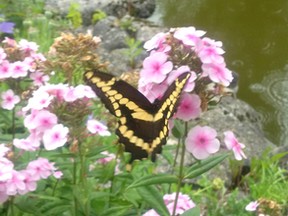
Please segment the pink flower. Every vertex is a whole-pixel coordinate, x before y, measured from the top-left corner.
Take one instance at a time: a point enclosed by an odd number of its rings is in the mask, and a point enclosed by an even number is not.
[[[54,97],[50,95],[46,92],[40,89],[37,89],[39,90],[33,92],[33,96],[28,100],[28,102],[27,106],[22,109],[23,111],[27,111],[31,109],[40,110],[49,106],[51,102]]]
[[[6,37],[5,38],[2,42],[9,46],[10,47],[16,47],[17,46],[17,42],[13,39]]]
[[[63,100],[65,96],[65,95],[69,89],[68,85],[67,84],[63,84],[62,83],[58,84],[47,84],[43,86],[42,85],[39,89],[40,92],[40,89],[47,92],[50,95],[54,96],[59,100]]]
[[[115,156],[117,155],[107,152],[109,151],[107,151],[101,152],[101,155],[106,156],[106,157],[101,158],[97,160],[97,162],[103,165],[107,164],[108,163],[117,157]]]
[[[67,90],[64,95],[64,100],[67,102],[72,102],[78,99],[77,95],[75,93],[75,88],[71,86],[72,87],[68,87]]]
[[[15,170],[12,170],[12,178],[6,181],[6,191],[7,195],[15,195],[20,191],[26,190],[25,189],[25,185],[24,181],[25,177],[22,173]]]
[[[194,202],[191,200],[189,196],[181,193],[179,193],[178,199],[176,207],[176,210],[175,214],[178,215],[179,215],[190,209],[195,207],[196,206]],[[171,215],[173,214],[174,202],[175,202],[176,194],[177,193],[173,193],[171,194],[167,194],[163,196],[164,203],[165,203],[170,214]],[[159,216],[159,215],[155,210],[152,209],[148,211],[142,216]]]
[[[94,134],[98,133],[101,136],[110,136],[111,134],[108,130],[107,126],[100,122],[94,119],[92,119],[87,121],[87,127],[88,131]]]
[[[256,211],[256,210],[260,203],[257,202],[257,201],[253,201],[249,203],[245,208],[246,211]]]
[[[160,83],[166,78],[166,74],[167,74],[173,69],[173,65],[171,61],[167,61],[168,56],[166,54],[158,52],[154,52],[148,57],[143,61],[143,68],[140,73],[141,73],[142,81],[146,82],[145,83],[145,84],[153,82],[156,83]]]
[[[21,139],[15,138],[13,141],[13,145],[18,148],[21,149],[25,150],[26,151],[37,151],[35,150],[39,149],[40,144],[40,140],[34,141],[36,140],[31,140],[30,136],[25,139]]]
[[[219,141],[216,137],[217,136],[217,132],[212,128],[207,126],[202,127],[200,126],[196,126],[190,130],[187,136],[185,143],[187,151],[193,154],[194,157],[200,160],[203,159],[207,158],[210,154],[215,153],[219,150],[220,146],[220,142]]]
[[[220,64],[212,64],[214,63],[208,64],[204,64],[202,65],[203,73],[204,75],[208,75],[210,79],[214,82],[219,83],[225,86],[229,86],[230,83],[233,79],[232,72],[226,68],[226,66],[224,62]]]
[[[25,127],[31,130],[35,129],[39,132],[43,132],[48,129],[52,128],[53,126],[57,124],[57,116],[54,114],[46,110],[42,110],[38,111],[36,110],[32,110],[31,114],[25,117],[24,122]]]
[[[155,100],[156,99],[161,99],[166,90],[167,90],[168,86],[166,82],[163,82],[159,84],[149,83],[145,85],[139,85],[139,90],[152,104]],[[141,81],[142,80],[138,81],[141,82]]]
[[[168,34],[160,32],[162,33],[159,33],[154,36],[144,44],[144,49],[146,49],[148,51],[154,50],[154,49],[158,51],[165,52],[169,51],[170,50],[170,46],[169,46],[165,43],[166,41],[166,37],[167,35]]]
[[[54,163],[50,163],[46,158],[37,158],[39,159],[29,162],[29,163],[26,169],[29,173],[30,172],[34,179],[38,181],[38,180],[42,179],[46,179],[57,169],[54,167]]]
[[[20,194],[22,194],[22,195],[32,191],[35,191],[37,187],[37,181],[34,177],[29,170],[23,170],[19,172],[24,176],[24,177],[23,181],[25,185],[25,188],[21,190],[22,189],[18,190],[19,195]]]
[[[35,52],[37,51],[39,46],[34,42],[30,42],[24,39],[21,39],[18,44],[19,44],[20,49],[23,50],[26,55],[30,55],[30,54]]]
[[[93,91],[90,86],[84,85],[79,85],[75,87],[69,87],[64,95],[64,100],[68,102],[72,102],[78,99],[87,98],[95,98],[96,96],[96,95]]]
[[[53,150],[59,147],[61,147],[66,143],[68,138],[67,137],[69,130],[66,126],[65,128],[62,124],[58,124],[54,126],[52,127],[54,128],[49,129],[44,132],[43,139],[43,143],[46,150]]]
[[[11,64],[11,69],[12,73],[11,77],[13,78],[26,77],[28,73],[29,66],[24,63],[20,61],[16,61]]]
[[[0,79],[3,79],[11,77],[12,73],[11,67],[9,62],[5,60],[0,64]]]
[[[180,28],[176,29],[175,34],[174,32],[174,37],[182,41],[185,45],[194,46],[198,44],[200,42],[201,38],[206,32],[201,30],[197,30],[193,27],[183,27],[185,28]]]
[[[0,182],[4,182],[12,178],[12,172],[14,168],[14,164],[9,160],[6,158],[2,157],[1,159],[0,157]]]
[[[53,174],[53,175],[56,179],[60,179],[63,175],[64,174],[60,171],[55,171]]]
[[[167,81],[169,85],[173,82],[174,82],[176,78],[177,78],[182,74],[185,72],[189,72],[191,73],[191,75],[188,81],[185,86],[184,90],[182,90],[186,92],[190,92],[194,89],[195,85],[195,81],[197,77],[196,73],[194,72],[190,72],[190,69],[189,66],[185,65],[183,66],[181,66],[175,70],[171,71],[169,74],[167,78]]]
[[[224,50],[222,48],[213,46],[204,46],[198,53],[199,58],[200,58],[203,63],[222,63],[224,62],[224,58],[220,55],[224,54]]]
[[[75,87],[75,95],[78,96],[76,97],[80,99],[85,97],[88,98],[95,98],[96,96],[96,95],[90,86],[84,85],[79,85]]]
[[[1,105],[3,109],[12,110],[15,106],[16,104],[20,102],[20,97],[14,94],[15,93],[11,90],[7,90],[7,91],[2,93],[1,98],[2,96],[2,100]]]
[[[35,72],[30,74],[30,78],[33,80],[33,84],[37,86],[41,86],[48,82],[49,80],[49,76],[39,71],[35,71]]]
[[[180,104],[177,109],[177,111],[175,115],[175,117],[185,121],[188,121],[196,118],[200,116],[201,112],[201,106],[200,108],[201,103],[201,100],[199,96],[195,94],[190,94],[186,93],[182,95],[181,99]]]
[[[242,149],[245,148],[245,145],[239,142],[232,131],[227,131],[225,132],[224,133],[225,137],[224,138],[224,142],[229,150],[232,150],[237,161],[238,160],[242,160],[242,158],[247,158]]]
[[[0,47],[0,64],[1,64],[3,60],[7,57],[7,55],[4,50],[4,49]]]

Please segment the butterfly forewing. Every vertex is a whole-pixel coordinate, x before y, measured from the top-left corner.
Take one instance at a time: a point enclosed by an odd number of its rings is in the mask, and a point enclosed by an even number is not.
[[[146,158],[150,155],[153,161],[155,160],[155,154],[161,152],[162,147],[166,142],[166,138],[168,135],[168,121],[172,116],[176,109],[182,91],[186,83],[190,76],[190,73],[185,73],[179,76],[169,87],[164,94],[161,100],[151,104],[146,97],[136,89],[129,84],[111,75],[98,71],[88,71],[84,74],[84,78],[88,85],[90,85],[109,111],[118,118],[118,122],[119,124],[116,133],[119,137],[119,141],[125,145],[125,150],[131,153],[131,160]]]

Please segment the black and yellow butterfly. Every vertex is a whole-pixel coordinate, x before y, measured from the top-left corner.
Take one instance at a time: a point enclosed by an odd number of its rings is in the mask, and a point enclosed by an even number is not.
[[[168,121],[173,115],[176,110],[183,89],[190,76],[190,73],[183,73],[168,87],[161,100],[157,100],[152,103],[140,92],[129,84],[122,80],[109,74],[94,70],[89,70],[85,72],[84,77],[85,82],[92,88],[110,112],[112,114],[118,118],[118,126],[116,133],[119,138],[119,142],[124,144],[126,151],[131,153],[131,161],[144,158],[151,157],[152,161],[155,161],[156,153],[161,153],[162,149],[162,145],[166,145],[166,139],[168,135]]]

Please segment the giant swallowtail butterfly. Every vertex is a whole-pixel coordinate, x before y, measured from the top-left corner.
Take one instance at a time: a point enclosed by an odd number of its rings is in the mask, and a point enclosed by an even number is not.
[[[169,87],[164,94],[161,100],[157,100],[152,103],[140,92],[129,84],[124,81],[109,74],[94,70],[89,70],[85,72],[84,77],[85,82],[92,88],[107,108],[114,116],[118,117],[118,126],[116,133],[119,138],[119,142],[124,144],[126,151],[131,153],[131,161],[144,158],[151,157],[152,161],[155,161],[156,153],[161,153],[162,149],[162,145],[166,144],[166,139],[168,135],[168,120],[173,116],[179,101],[181,93],[186,83],[190,76],[190,73],[184,73],[177,78]]]

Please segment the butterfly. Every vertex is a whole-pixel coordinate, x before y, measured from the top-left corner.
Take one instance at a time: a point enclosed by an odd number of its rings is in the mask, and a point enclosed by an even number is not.
[[[157,154],[162,152],[162,146],[166,144],[166,140],[169,133],[168,122],[175,112],[179,102],[181,94],[190,76],[190,72],[183,73],[172,82],[160,100],[156,100],[152,103],[140,92],[135,88],[126,82],[112,75],[94,69],[85,71],[84,76],[84,80],[93,90],[105,106],[110,112],[112,114],[118,118],[118,126],[116,130],[116,133],[119,138],[119,142],[125,145],[125,151],[131,153],[131,161],[138,159],[149,158],[154,162]]]

